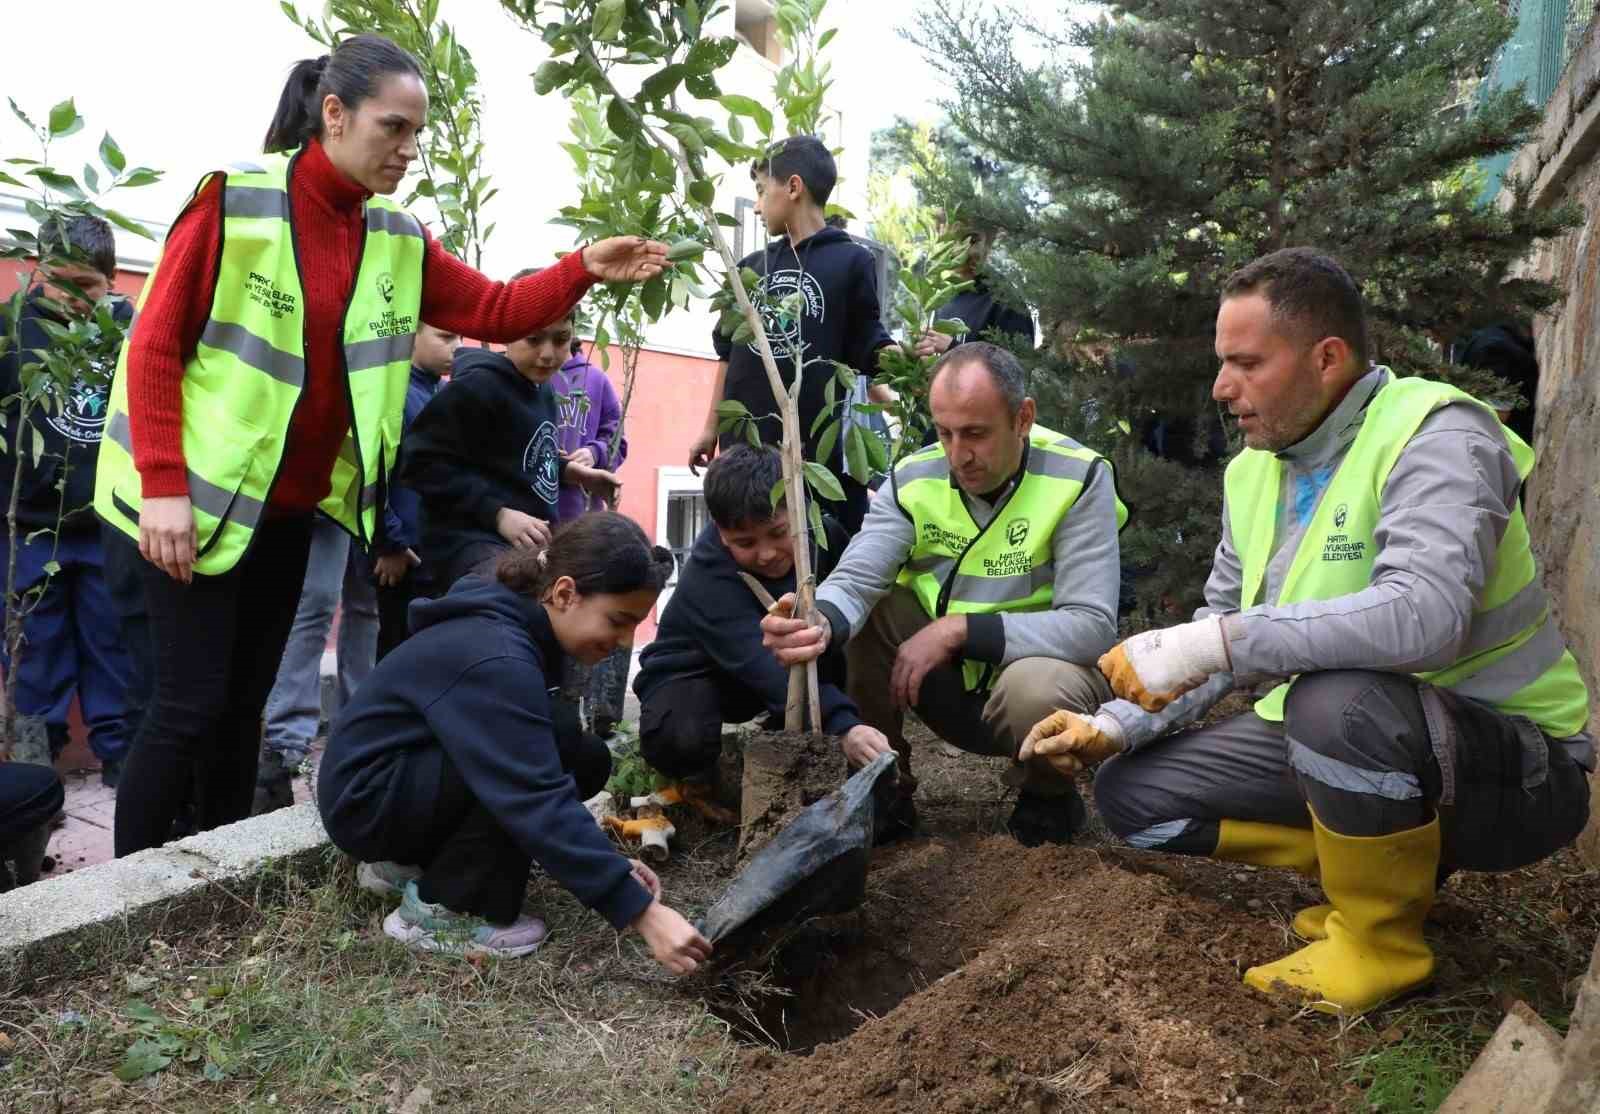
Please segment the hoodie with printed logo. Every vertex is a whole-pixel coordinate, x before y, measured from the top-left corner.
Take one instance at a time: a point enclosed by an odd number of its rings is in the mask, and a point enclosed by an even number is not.
[[[526,380],[507,356],[481,348],[465,347],[455,350],[451,380],[424,406],[405,434],[396,481],[421,495],[422,523],[419,554],[425,567],[443,569],[466,546],[477,543],[506,544],[495,523],[499,510],[509,508],[554,523],[561,468],[558,444],[559,413],[554,390]]]

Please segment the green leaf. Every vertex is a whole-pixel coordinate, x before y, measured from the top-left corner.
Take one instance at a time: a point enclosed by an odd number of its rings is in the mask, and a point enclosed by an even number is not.
[[[83,126],[83,122],[75,106],[74,100],[70,98],[59,103],[50,109],[48,126],[51,138],[59,138],[73,134]]]
[[[99,147],[99,156],[104,166],[115,175],[120,175],[125,168],[126,164],[125,156],[109,132],[104,135]]]
[[[591,30],[592,38],[599,42],[613,42],[620,39],[626,12],[626,0],[600,0],[596,7]]]
[[[8,102],[13,113],[31,132],[38,132],[38,127],[17,104],[14,99],[8,97]]]
[[[814,461],[808,461],[803,463],[807,483],[823,497],[831,501],[843,501],[845,497],[843,489],[836,477],[824,464]]]
[[[31,168],[26,174],[37,178],[45,187],[82,199],[83,192],[76,181],[70,176],[48,167],[41,167]]]
[[[134,1082],[165,1069],[172,1061],[174,1057],[163,1050],[158,1041],[142,1038],[130,1046],[113,1074],[124,1082]]]
[[[719,418],[750,418],[750,412],[744,404],[736,400],[726,399],[717,404],[715,410]]]
[[[541,96],[549,94],[562,86],[572,74],[573,66],[569,63],[553,60],[543,63],[534,74],[534,85],[536,94]]]
[[[140,166],[118,182],[119,186],[125,188],[134,188],[152,184],[160,180],[161,172]]]
[[[954,337],[962,335],[968,331],[966,325],[959,319],[944,319],[933,322],[933,330],[944,335]]]
[[[703,244],[696,240],[688,238],[675,241],[669,248],[667,255],[668,261],[675,262],[698,258],[704,254],[705,248]]]
[[[668,286],[665,273],[654,276],[640,288],[640,306],[651,320],[659,319],[665,308],[667,298]]]
[[[715,198],[715,187],[711,181],[704,179],[697,179],[689,184],[688,191],[691,198],[696,202],[705,206],[713,205]]]
[[[814,499],[807,501],[807,509],[811,535],[822,549],[828,548],[826,531],[823,524],[819,501]]]
[[[608,127],[618,138],[630,140],[641,134],[639,126],[620,97],[613,97],[607,106],[606,119]]]
[[[1131,435],[1132,429],[1130,423],[1125,419],[1118,419],[1116,423],[1118,429],[1125,435]]]
[[[39,467],[45,448],[44,438],[38,427],[29,425],[32,436],[32,462],[35,469]]]
[[[851,425],[847,433],[845,443],[846,471],[854,478],[863,483],[871,476],[867,451],[863,442],[867,439],[876,439],[859,425]]]
[[[719,104],[732,113],[750,118],[764,134],[770,136],[773,130],[773,117],[771,111],[751,97],[735,94],[725,94],[717,98]]]
[[[878,473],[887,473],[889,469],[888,451],[882,439],[875,433],[870,430],[864,430],[863,443],[872,471]]]
[[[124,230],[140,236],[146,239],[155,239],[154,235],[148,228],[118,212],[111,210],[102,210],[101,213],[108,221]]]
[[[775,512],[784,499],[785,491],[785,482],[781,477],[774,485],[771,490],[770,499],[770,504]]]
[[[839,434],[840,424],[837,420],[828,425],[818,442],[817,455],[823,461],[830,459]]]
[[[61,567],[58,561],[51,560],[44,563],[41,568],[45,576],[52,577],[60,573]]]

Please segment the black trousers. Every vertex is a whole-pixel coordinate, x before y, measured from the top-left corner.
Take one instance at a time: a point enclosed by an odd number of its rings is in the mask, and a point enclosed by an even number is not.
[[[12,842],[50,820],[61,808],[64,802],[64,791],[59,778],[51,768],[30,763],[8,761],[0,764],[0,851],[6,849]]]
[[[385,815],[341,818],[362,833],[355,837],[343,831],[330,831],[340,848],[357,859],[392,861],[422,866],[424,873],[418,884],[418,894],[425,902],[441,904],[452,911],[477,915],[495,924],[509,924],[520,914],[533,861],[474,794],[441,746],[423,750],[395,755],[397,767],[389,792],[384,794]],[[552,700],[557,746],[563,768],[573,776],[579,799],[587,799],[603,789],[611,773],[611,756],[603,741],[580,730],[576,715],[564,702]],[[332,827],[344,829],[347,825],[336,818]]]
[[[723,724],[747,722],[767,712],[764,702],[728,676],[699,675],[676,677],[667,680],[640,704],[640,751],[648,764],[671,777],[688,778],[706,774],[716,765],[721,750]]]
[[[409,571],[399,583],[391,587],[378,586],[376,593],[379,617],[379,632],[375,659],[380,661],[409,637],[408,615],[410,603],[418,599],[428,598],[431,594],[430,584],[413,569]]]
[[[43,853],[45,833],[39,831],[64,805],[64,790],[58,777],[50,767],[24,762],[0,762],[0,892],[10,891],[20,879],[30,882],[39,866],[39,856]],[[17,874],[13,874],[11,864],[13,859],[19,860]]]
[[[186,586],[139,557],[153,651],[154,697],[136,735],[119,785],[114,844],[118,858],[164,843],[192,785],[198,789],[197,828],[203,831],[247,817],[253,801],[264,704],[275,680],[303,586],[310,544],[310,515],[263,520],[245,557],[229,572],[214,576],[197,575]],[[122,536],[119,544],[136,548],[132,540]]]
[[[125,693],[125,729],[130,740],[136,738],[141,724],[154,697],[155,656],[141,570],[148,564],[128,537],[115,527],[101,525],[104,580],[118,614],[119,630],[126,649],[129,666],[128,681]]]

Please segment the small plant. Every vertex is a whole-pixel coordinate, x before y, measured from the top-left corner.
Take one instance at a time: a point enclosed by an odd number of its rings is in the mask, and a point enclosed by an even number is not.
[[[98,146],[98,166],[87,162],[76,175],[52,162],[52,145],[81,131],[86,124],[71,98],[52,107],[44,124],[37,124],[11,99],[11,113],[28,130],[40,157],[7,157],[0,172],[0,184],[23,191],[23,206],[35,229],[9,228],[0,244],[0,259],[22,261],[17,292],[0,304],[0,357],[16,354],[18,390],[0,400],[0,450],[13,457],[11,491],[4,493],[8,552],[4,573],[5,645],[12,666],[6,671],[4,708],[0,715],[0,753],[9,754],[17,734],[15,699],[19,660],[25,652],[24,622],[43,596],[44,584],[20,591],[16,581],[19,503],[25,474],[45,466],[45,440],[37,422],[60,415],[65,401],[102,388],[110,379],[125,334],[110,305],[99,301],[87,315],[70,312],[62,298],[90,302],[79,286],[50,271],[55,267],[90,263],[64,235],[73,219],[94,216],[145,239],[154,239],[147,228],[101,202],[114,191],[148,185],[160,180],[160,172],[141,166],[131,166],[109,132]],[[30,304],[44,312],[36,318],[49,343],[42,350],[20,347],[21,327]],[[64,506],[67,459],[63,459],[56,489],[62,493],[55,523],[79,508]],[[25,535],[27,543],[47,534],[55,539],[55,527]],[[47,578],[60,570],[53,558],[44,565]]]
[[[722,228],[737,226],[736,217],[716,210],[718,176],[707,164],[713,152],[730,165],[743,166],[767,153],[776,135],[774,112],[751,97],[723,92],[716,76],[739,49],[736,38],[704,34],[707,19],[727,12],[725,3],[644,4],[627,0],[501,0],[506,10],[544,40],[552,56],[534,75],[538,93],[560,93],[570,100],[587,90],[605,107],[604,120],[615,148],[612,157],[629,167],[640,190],[661,196],[694,219],[700,231],[673,245],[673,262],[694,263],[710,244],[722,261],[732,301],[749,332],[782,413],[782,458],[787,511],[796,544],[798,614],[811,617],[815,585],[807,541],[820,516],[808,508],[807,487],[828,498],[840,489],[827,468],[803,461],[798,398],[802,377],[797,374],[790,388],[783,383],[761,315]],[[818,56],[833,34],[814,30],[827,0],[778,0],[773,13],[795,53],[774,87],[789,127],[813,129],[821,122],[828,84],[827,67]],[[785,721],[792,731],[821,723],[815,664],[798,668]],[[594,229],[622,232],[631,216],[614,198],[595,198],[590,213]],[[713,105],[725,112],[724,123],[693,110]],[[746,141],[746,122],[761,131],[755,142]]]

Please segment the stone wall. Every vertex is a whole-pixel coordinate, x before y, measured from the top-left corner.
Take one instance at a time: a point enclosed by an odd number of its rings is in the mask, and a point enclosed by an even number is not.
[[[1592,22],[1550,101],[1541,130],[1514,160],[1510,174],[1534,183],[1534,202],[1545,206],[1576,200],[1589,214],[1583,228],[1541,247],[1526,263],[1524,272],[1555,283],[1566,291],[1565,303],[1535,324],[1540,370],[1535,438],[1540,464],[1529,486],[1527,504],[1530,526],[1563,631],[1591,689],[1591,730],[1600,735],[1600,22]],[[1588,862],[1600,867],[1600,781],[1593,782],[1594,817],[1579,844]]]

